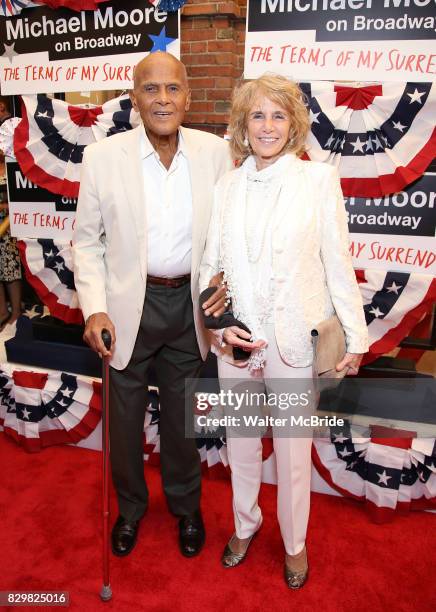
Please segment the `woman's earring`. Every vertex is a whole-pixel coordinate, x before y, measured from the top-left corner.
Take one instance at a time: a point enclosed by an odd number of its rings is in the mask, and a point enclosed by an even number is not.
[[[245,136],[243,143],[243,144],[245,147],[249,147],[249,141],[247,136]]]

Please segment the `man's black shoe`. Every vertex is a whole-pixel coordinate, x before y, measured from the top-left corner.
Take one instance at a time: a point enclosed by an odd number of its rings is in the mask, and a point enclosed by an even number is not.
[[[205,530],[202,518],[201,511],[194,512],[195,513],[182,517],[179,522],[179,542],[181,553],[187,557],[192,557],[198,554],[202,548],[205,540]]]
[[[115,556],[125,556],[129,554],[136,544],[139,525],[139,521],[128,521],[119,515],[112,530],[112,551]]]

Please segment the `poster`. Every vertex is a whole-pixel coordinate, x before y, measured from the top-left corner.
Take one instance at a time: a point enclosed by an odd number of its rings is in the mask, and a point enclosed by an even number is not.
[[[22,173],[17,162],[6,159],[6,169],[8,189],[9,214],[11,235],[20,239],[27,238],[50,238],[67,243],[71,240],[74,227],[75,215],[77,200],[52,193],[35,185],[26,177]]]
[[[436,275],[436,210],[435,173],[428,172],[405,190],[392,195],[376,198],[344,198],[350,234],[350,250],[355,268],[382,269],[389,271],[414,272],[425,274]]]
[[[245,78],[255,78],[268,71],[282,74],[296,81],[313,80],[391,81],[403,81],[424,82],[434,80],[436,73],[436,13],[434,0],[248,0],[247,29],[245,47]]]
[[[167,13],[156,9],[149,0],[126,0],[119,2],[113,0],[101,4],[98,10],[78,12],[66,9],[52,10],[46,6],[26,9],[13,18],[0,17],[0,88],[3,95],[123,89],[129,89],[132,84],[134,66],[149,52],[158,50],[167,51],[179,58],[180,52],[179,27],[179,12]]]

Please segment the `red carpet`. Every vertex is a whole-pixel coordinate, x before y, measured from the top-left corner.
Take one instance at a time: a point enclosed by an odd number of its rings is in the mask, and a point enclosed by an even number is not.
[[[187,560],[178,553],[176,521],[167,511],[160,489],[160,477],[155,467],[146,469],[151,492],[150,510],[141,527],[140,538],[134,553],[123,559],[111,557],[111,580],[114,596],[110,603],[102,603],[98,595],[101,585],[100,478],[100,453],[72,447],[53,447],[36,454],[27,454],[4,435],[0,434],[1,487],[0,512],[2,529],[0,565],[0,590],[62,590],[70,592],[70,609],[83,612],[103,610],[128,611],[230,611],[245,612],[293,610],[326,612],[427,611],[434,610],[435,514],[413,513],[406,517],[397,517],[391,524],[375,525],[370,522],[362,506],[352,501],[313,493],[308,539],[308,549],[311,575],[308,584],[299,592],[287,591],[282,578],[283,549],[275,517],[275,487],[264,484],[261,497],[264,519],[262,530],[243,565],[230,571],[220,567],[219,558],[225,543],[232,532],[231,495],[229,482],[203,480],[203,509],[207,530],[207,543],[201,556]],[[116,507],[113,498],[112,513],[115,519]]]

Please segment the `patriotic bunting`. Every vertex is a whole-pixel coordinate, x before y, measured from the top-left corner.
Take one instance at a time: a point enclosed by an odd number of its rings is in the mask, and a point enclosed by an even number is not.
[[[356,271],[363,300],[370,341],[370,349],[363,359],[363,364],[369,363],[379,356],[392,350],[402,341],[431,308],[436,299],[436,279],[429,275],[414,274],[395,272],[386,272],[378,270]],[[47,239],[28,239],[18,242],[21,256],[28,282],[32,285],[41,301],[49,308],[51,314],[68,323],[82,323],[82,318],[74,283],[70,244],[63,244]]]
[[[14,131],[14,150],[16,158],[24,175],[35,184],[52,192],[73,198],[78,196],[80,171],[84,148],[89,144],[116,133],[131,129],[139,124],[139,115],[133,110],[128,94],[111,100],[101,106],[84,108],[38,94],[22,96],[22,120]]]
[[[162,11],[170,12],[174,12],[180,9],[186,4],[186,0],[149,0],[152,5],[156,8]]]
[[[310,160],[330,163],[339,169],[344,196],[377,197],[398,192],[421,176],[436,155],[436,86],[431,83],[386,83],[361,87],[351,87],[323,81],[299,84],[306,95],[311,121],[311,130],[307,144],[307,156]]]
[[[430,275],[414,274],[395,272],[386,272],[378,270],[365,270],[364,273],[357,272],[358,277],[365,279],[359,285],[362,296],[370,343],[369,351],[364,357],[362,365],[369,363],[381,355],[390,352],[407,336],[416,325],[431,309],[436,300],[436,279]]]
[[[395,511],[436,508],[436,440],[432,438],[417,438],[415,433],[375,426],[371,428],[370,437],[365,437],[354,424],[352,431],[347,421],[342,428],[330,427],[330,438],[314,438],[312,457],[316,469],[327,483],[344,495],[365,502],[373,519],[380,523],[390,520]],[[8,364],[1,364],[0,369],[0,427],[28,451],[38,451],[47,446],[56,444],[75,443],[88,437],[101,419],[101,385],[66,373],[43,373],[15,370]],[[225,439],[197,439],[197,445],[201,459],[203,472],[213,478],[229,478]],[[159,465],[159,399],[156,389],[150,389],[144,427],[144,460],[152,465]],[[271,453],[271,439],[264,439],[267,449],[263,454],[265,463]]]
[[[13,370],[9,364],[1,364],[0,369],[0,423],[6,433],[11,436],[28,451],[38,451],[49,445],[75,443],[89,436],[101,419],[101,385],[97,382],[89,382],[72,375],[58,372],[42,373]]]
[[[160,411],[158,389],[150,388],[148,392],[148,396],[144,430],[144,459],[148,464],[156,466],[160,465],[160,448],[159,419]],[[202,473],[211,478],[228,478],[229,476],[226,466],[228,466],[227,453],[225,443],[222,439],[209,438],[205,439],[197,438],[196,441],[201,461]]]
[[[27,451],[35,452],[52,445],[76,443],[88,437],[101,420],[101,386],[99,382],[85,380],[81,377],[61,372],[42,373],[12,369],[9,364],[0,364],[0,427]],[[159,397],[156,389],[150,388],[144,426],[144,460],[151,465],[159,466],[160,462],[159,411]],[[221,440],[197,440],[203,473],[213,478],[229,478],[226,468],[228,464],[225,443]]]
[[[413,509],[436,509],[436,441],[432,438],[421,439],[413,432],[407,432],[376,426],[372,428],[371,437],[359,437],[355,431],[351,432],[350,426],[347,421],[342,428],[334,427],[330,428],[330,438],[315,438],[312,449],[312,460],[319,474],[335,489],[344,495],[361,501],[365,501],[373,519],[378,522],[384,522],[390,519],[395,510],[404,512]]]
[[[0,16],[10,17],[18,14],[24,9],[33,7],[38,5],[36,3],[28,0],[0,0]]]
[[[52,315],[68,323],[83,324],[83,318],[74,284],[71,244],[64,244],[46,239],[30,239],[17,242],[27,281],[34,289],[40,299],[47,307]]]
[[[351,87],[326,82],[300,83],[307,98],[311,121],[311,131],[308,138],[306,157],[312,160],[326,162],[338,167],[345,197],[378,197],[398,192],[421,176],[436,155],[436,131],[434,119],[436,111],[436,87],[430,83],[387,83],[362,87]],[[81,163],[84,146],[111,134],[129,129],[139,124],[139,115],[132,110],[129,96],[124,96],[111,100],[99,107],[85,109],[40,95],[23,97],[23,120],[15,132],[14,144],[16,157],[24,174],[36,184],[49,190],[70,197],[77,197]]]

